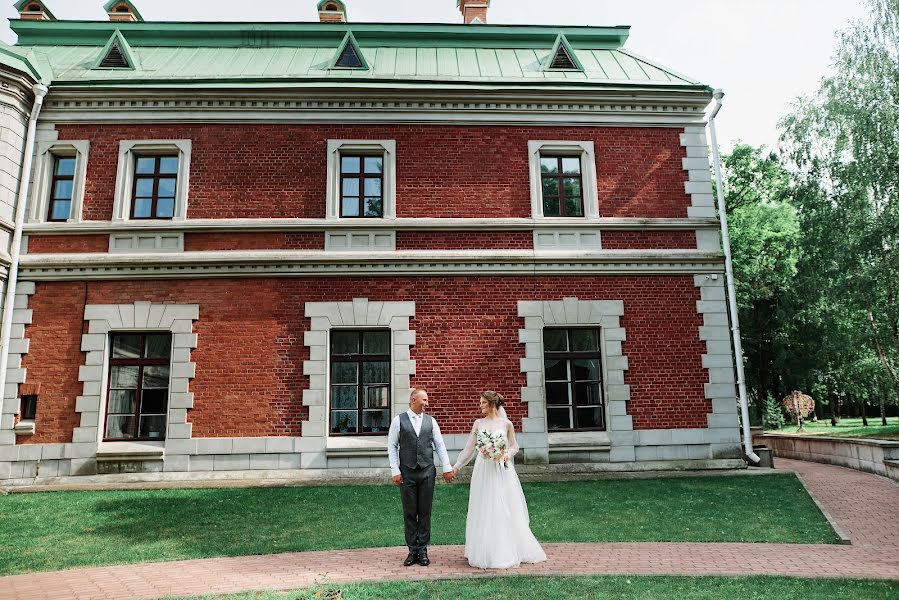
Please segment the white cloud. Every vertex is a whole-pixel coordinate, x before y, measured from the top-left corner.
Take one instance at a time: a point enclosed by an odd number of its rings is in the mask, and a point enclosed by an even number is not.
[[[813,90],[830,63],[835,31],[864,14],[863,0],[629,0],[492,0],[488,21],[495,24],[604,25],[632,25],[627,48],[727,92],[725,107],[719,115],[719,133],[724,149],[731,147],[735,139],[772,146],[776,143],[776,122],[785,114],[793,97]],[[270,0],[248,3],[244,0],[136,0],[136,4],[146,20],[285,21],[317,21],[316,0]],[[351,22],[461,22],[455,0],[345,0]],[[101,0],[47,0],[48,6],[59,19],[105,20]],[[1,28],[0,39],[11,43],[15,37],[8,28]],[[15,18],[16,13],[8,1],[0,16]]]

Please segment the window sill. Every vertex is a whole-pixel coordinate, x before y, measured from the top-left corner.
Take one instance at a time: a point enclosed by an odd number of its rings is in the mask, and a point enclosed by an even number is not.
[[[14,431],[16,436],[21,436],[34,435],[35,431],[35,421],[31,420],[24,420],[17,423],[14,427]]]
[[[356,436],[328,437],[327,440],[326,456],[330,457],[383,457],[387,455],[387,435],[375,437],[373,436]]]
[[[594,431],[592,432],[561,432],[548,434],[548,443],[550,451],[582,451],[597,450],[610,447],[610,440],[608,432],[602,431]]]
[[[98,461],[141,460],[162,460],[164,456],[164,441],[158,442],[131,442],[123,441],[121,442],[103,442],[99,444],[96,457]]]

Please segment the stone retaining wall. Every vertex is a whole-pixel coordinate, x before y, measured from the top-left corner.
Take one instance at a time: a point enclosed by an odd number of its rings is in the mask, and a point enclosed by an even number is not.
[[[888,463],[899,460],[899,442],[881,440],[840,438],[817,436],[806,436],[768,433],[753,436],[754,444],[764,445],[771,449],[774,456],[837,465],[877,474],[899,480],[899,471],[895,467],[890,470]]]

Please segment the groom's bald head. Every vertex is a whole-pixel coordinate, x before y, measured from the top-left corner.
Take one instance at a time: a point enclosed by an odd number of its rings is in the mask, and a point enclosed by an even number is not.
[[[410,409],[419,414],[428,408],[428,393],[422,388],[417,388],[412,390],[410,397]]]

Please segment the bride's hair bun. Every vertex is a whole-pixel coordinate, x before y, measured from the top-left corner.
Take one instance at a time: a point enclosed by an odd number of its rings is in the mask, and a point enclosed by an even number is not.
[[[490,390],[482,392],[481,396],[490,404],[498,408],[504,406],[505,402],[503,396],[497,392]]]

